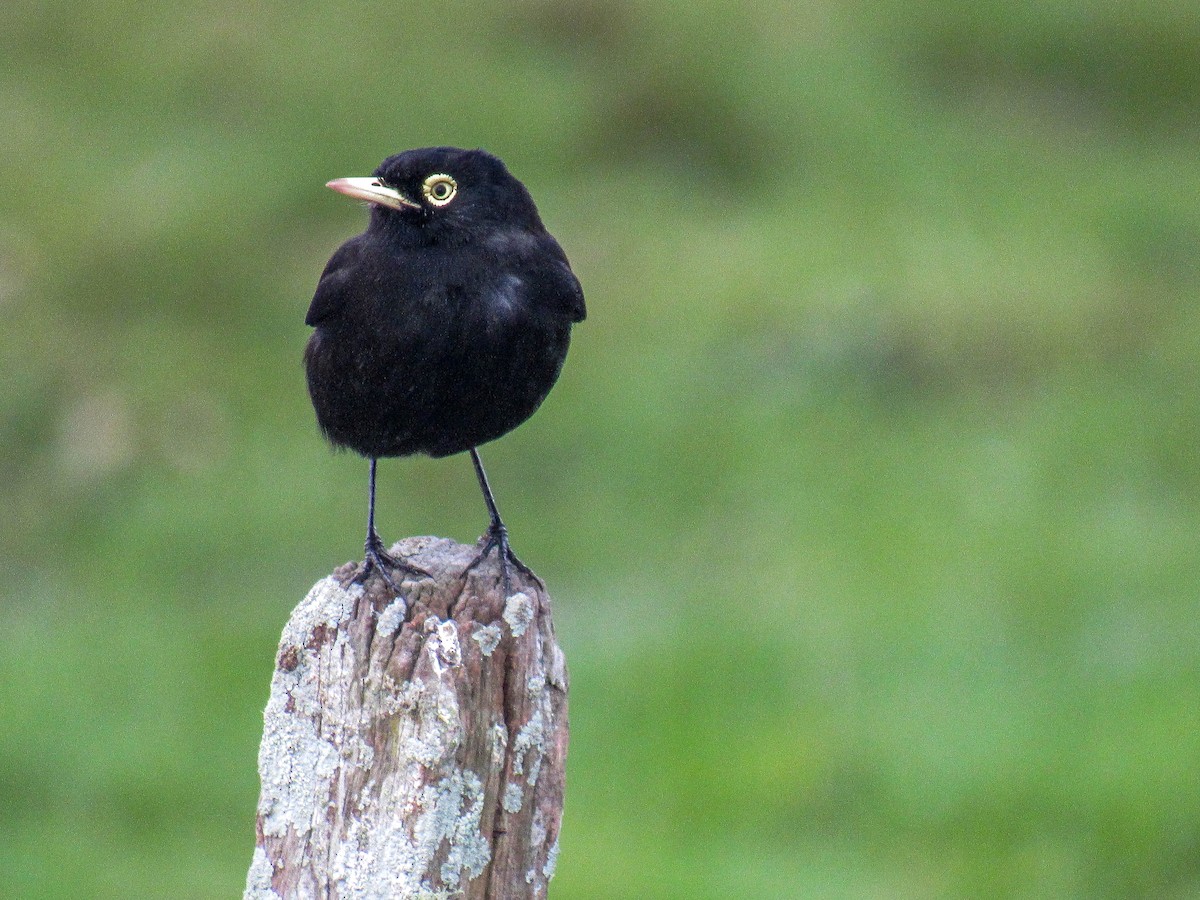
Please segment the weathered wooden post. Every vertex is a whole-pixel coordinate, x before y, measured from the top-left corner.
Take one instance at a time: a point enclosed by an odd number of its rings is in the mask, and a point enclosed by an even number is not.
[[[504,598],[494,557],[463,576],[478,549],[437,538],[409,538],[394,549],[434,577],[403,582],[404,599],[394,598],[376,577],[363,586],[348,584],[354,570],[349,564],[318,583],[294,611],[283,632],[266,711],[258,765],[262,784],[257,817],[257,843],[247,880],[245,900],[324,898],[511,900],[544,898],[557,858],[568,735],[566,664],[555,639],[549,598],[542,585],[513,571],[513,596]]]

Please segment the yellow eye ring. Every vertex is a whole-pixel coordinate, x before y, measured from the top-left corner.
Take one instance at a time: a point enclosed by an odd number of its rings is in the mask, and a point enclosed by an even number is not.
[[[452,177],[446,174],[434,174],[426,178],[423,184],[423,193],[428,202],[435,206],[444,206],[452,201],[457,192],[457,183]]]

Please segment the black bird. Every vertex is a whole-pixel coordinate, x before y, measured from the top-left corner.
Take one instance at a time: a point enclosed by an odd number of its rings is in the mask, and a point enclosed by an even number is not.
[[[385,159],[371,176],[330,181],[327,187],[371,204],[368,229],[340,246],[326,265],[305,320],[314,329],[304,353],[308,387],[320,428],[334,446],[350,448],[370,461],[368,521],[364,563],[355,577],[361,582],[374,570],[396,591],[389,568],[424,576],[424,571],[388,555],[374,525],[377,459],[423,453],[437,458],[469,450],[491,519],[472,567],[497,548],[505,592],[509,592],[508,564],[530,573],[512,551],[476,448],[516,428],[534,413],[556,381],[568,350],[571,325],[586,317],[582,289],[557,241],[546,231],[530,194],[498,158],[484,151],[439,147],[406,151]]]

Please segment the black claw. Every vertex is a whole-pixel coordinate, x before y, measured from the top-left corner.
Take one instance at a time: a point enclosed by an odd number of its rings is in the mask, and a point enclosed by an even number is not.
[[[412,577],[431,578],[431,574],[423,569],[391,555],[385,549],[382,541],[377,534],[372,533],[368,538],[364,548],[365,553],[363,562],[352,581],[356,583],[364,583],[373,571],[377,571],[383,580],[394,593],[400,594],[400,589],[389,570],[397,570]]]
[[[512,551],[508,541],[507,530],[501,519],[484,470],[477,449],[471,449],[470,454],[480,487],[491,518],[491,522],[486,532],[479,538],[480,552],[464,571],[464,575],[469,572],[489,555],[490,551],[498,546],[502,580],[505,598],[511,596],[509,569],[510,565],[545,588],[544,584],[529,567],[522,563]]]
[[[493,522],[485,533],[479,538],[480,552],[466,568],[464,574],[470,571],[487,558],[493,549],[499,548],[499,559],[501,570],[501,577],[505,598],[511,596],[510,565],[529,578],[540,581],[534,572],[517,557],[510,547],[506,528],[502,522]]]

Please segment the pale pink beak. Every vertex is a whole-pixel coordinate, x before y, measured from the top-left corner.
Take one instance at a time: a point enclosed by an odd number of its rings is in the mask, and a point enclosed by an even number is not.
[[[420,209],[420,204],[409,199],[395,190],[382,184],[376,177],[349,177],[328,181],[326,187],[352,198],[363,200],[398,210],[406,207]]]

